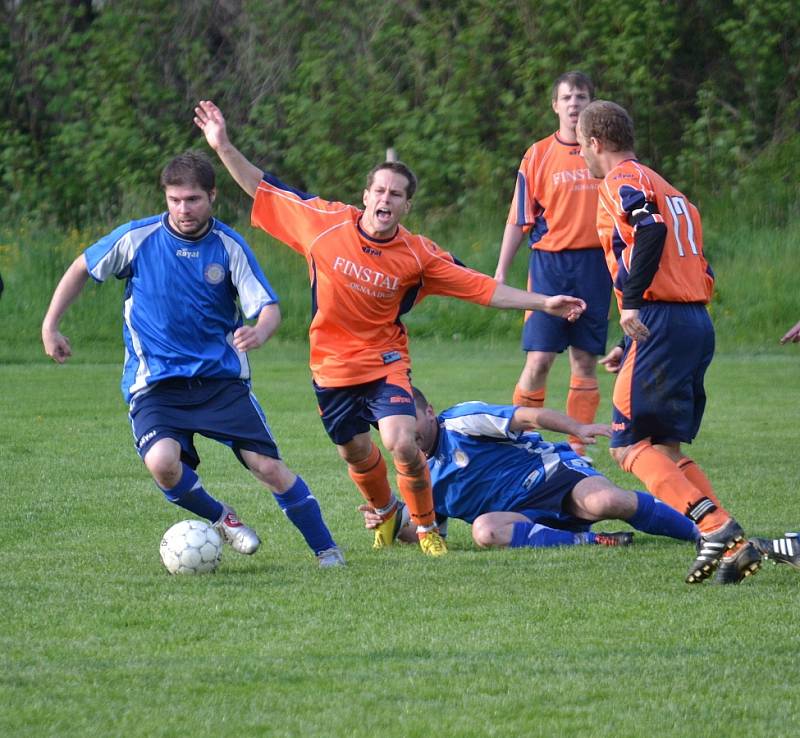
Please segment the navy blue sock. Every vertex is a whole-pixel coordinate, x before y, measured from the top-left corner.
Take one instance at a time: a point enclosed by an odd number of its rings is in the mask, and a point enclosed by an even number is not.
[[[221,517],[223,509],[222,504],[207,493],[194,470],[182,462],[182,475],[177,485],[170,489],[165,489],[159,486],[168,501],[207,519],[214,524]]]
[[[528,522],[515,522],[513,526],[512,540],[509,544],[509,548],[528,547],[548,547],[577,545],[581,543],[591,542],[582,534],[577,534],[573,532],[550,528],[542,525]]]
[[[638,500],[637,511],[627,522],[638,530],[655,535],[667,536],[681,540],[696,541],[699,533],[693,521],[670,506],[655,499],[652,495],[636,491]]]
[[[311,493],[305,482],[298,476],[293,486],[283,493],[272,493],[279,506],[303,536],[311,549],[317,554],[336,545],[322,517],[320,506]]]

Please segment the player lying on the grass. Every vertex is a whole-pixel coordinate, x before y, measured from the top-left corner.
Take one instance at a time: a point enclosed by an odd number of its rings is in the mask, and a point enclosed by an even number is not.
[[[344,560],[323,519],[318,503],[303,480],[284,465],[263,411],[251,390],[248,351],[261,347],[273,334],[281,321],[278,300],[245,240],[211,215],[216,194],[214,169],[205,155],[189,152],[173,159],[163,170],[160,183],[165,192],[167,212],[120,226],[77,257],[58,284],[43,323],[42,336],[45,352],[60,364],[72,356],[69,340],[58,331],[61,318],[91,277],[100,283],[113,276],[126,281],[123,311],[123,336],[126,350],[122,381],[136,448],[158,487],[169,501],[209,520],[238,553],[253,554],[261,544],[257,534],[239,520],[232,508],[208,495],[195,471],[200,461],[193,439],[196,432],[226,444],[259,481],[272,490],[278,505],[302,534],[323,567],[343,565]],[[245,326],[242,314],[256,322]]]
[[[437,415],[420,390],[414,387],[417,440],[428,461],[432,482],[435,511],[441,527],[450,516],[472,524],[472,539],[481,547],[536,547],[585,544],[623,545],[630,542],[632,533],[594,533],[589,530],[593,522],[609,519],[625,520],[637,530],[694,542],[699,535],[693,521],[646,493],[622,490],[580,458],[566,441],[554,444],[544,440],[536,430],[550,430],[579,437],[583,444],[595,444],[597,436],[611,436],[611,427],[603,424],[582,424],[561,413],[548,409],[469,402],[456,405]],[[368,505],[360,506],[367,528],[375,528],[381,520]],[[406,537],[402,524],[396,526],[396,533]]]
[[[363,196],[364,209],[301,192],[252,164],[230,143],[223,114],[211,101],[201,101],[195,109],[195,122],[236,182],[254,199],[251,222],[305,257],[312,286],[313,315],[309,331],[311,368],[321,419],[362,496],[385,520],[375,531],[374,548],[391,544],[397,506],[390,489],[386,464],[369,431],[375,425],[397,471],[397,486],[412,516],[423,552],[434,557],[446,553],[446,547],[436,528],[428,468],[415,440],[415,414],[409,376],[410,364],[407,333],[400,319],[423,294],[445,295],[496,308],[539,310],[575,321],[587,306],[581,298],[559,295],[550,297],[509,287],[484,274],[463,267],[428,238],[405,230],[400,221],[410,211],[416,187],[416,175],[401,162],[383,162],[369,173]]]

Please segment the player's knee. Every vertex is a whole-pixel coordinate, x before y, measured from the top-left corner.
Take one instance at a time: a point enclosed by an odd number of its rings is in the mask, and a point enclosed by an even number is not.
[[[182,466],[180,458],[180,451],[175,449],[169,444],[158,442],[147,453],[144,458],[145,465],[156,483],[163,489],[170,489],[179,483],[182,473]]]
[[[472,536],[475,543],[480,547],[484,548],[492,546],[494,542],[493,537],[493,533],[494,527],[482,516],[476,518],[472,525]]]
[[[401,434],[392,439],[386,447],[394,460],[406,465],[416,463],[419,456],[419,449],[414,435],[405,434]]]
[[[274,490],[282,491],[289,488],[293,482],[295,476],[281,460],[259,454],[253,454],[246,457],[246,462],[250,470],[260,481]]]

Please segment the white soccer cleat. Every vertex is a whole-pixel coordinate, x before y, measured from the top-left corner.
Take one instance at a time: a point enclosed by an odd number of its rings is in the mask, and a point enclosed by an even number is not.
[[[262,542],[254,530],[241,522],[234,509],[223,503],[223,511],[220,519],[212,525],[220,534],[224,542],[229,544],[234,550],[241,554],[252,555],[257,551]]]
[[[346,565],[343,555],[338,547],[331,547],[320,552],[316,555],[320,568],[325,568],[342,567]]]

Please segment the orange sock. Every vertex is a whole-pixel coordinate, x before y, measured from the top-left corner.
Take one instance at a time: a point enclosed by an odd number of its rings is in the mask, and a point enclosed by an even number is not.
[[[712,484],[702,469],[695,461],[687,456],[678,463],[678,467],[683,474],[700,492],[711,500],[718,508],[722,507],[721,503],[715,494]]]
[[[622,464],[622,468],[638,477],[652,494],[693,520],[702,533],[714,532],[731,517],[715,497],[711,499],[706,493],[691,482],[673,460],[653,447],[650,441],[644,440],[632,446]]]
[[[348,464],[348,473],[364,498],[377,512],[391,506],[393,497],[388,478],[388,470],[384,459],[377,446],[373,442],[368,457],[357,464]]]
[[[408,508],[411,519],[416,525],[431,529],[435,524],[435,520],[430,472],[424,455],[420,450],[416,459],[409,464],[404,464],[395,459],[394,463],[397,471],[397,482],[399,491]]]
[[[580,423],[589,424],[594,422],[600,400],[599,385],[596,378],[585,378],[571,375],[566,405],[566,414]],[[581,445],[579,439],[570,435],[568,439],[571,444]]]
[[[543,407],[546,395],[546,388],[542,388],[537,390],[526,390],[521,388],[518,383],[515,387],[512,400],[513,404],[519,406],[539,408]]]

